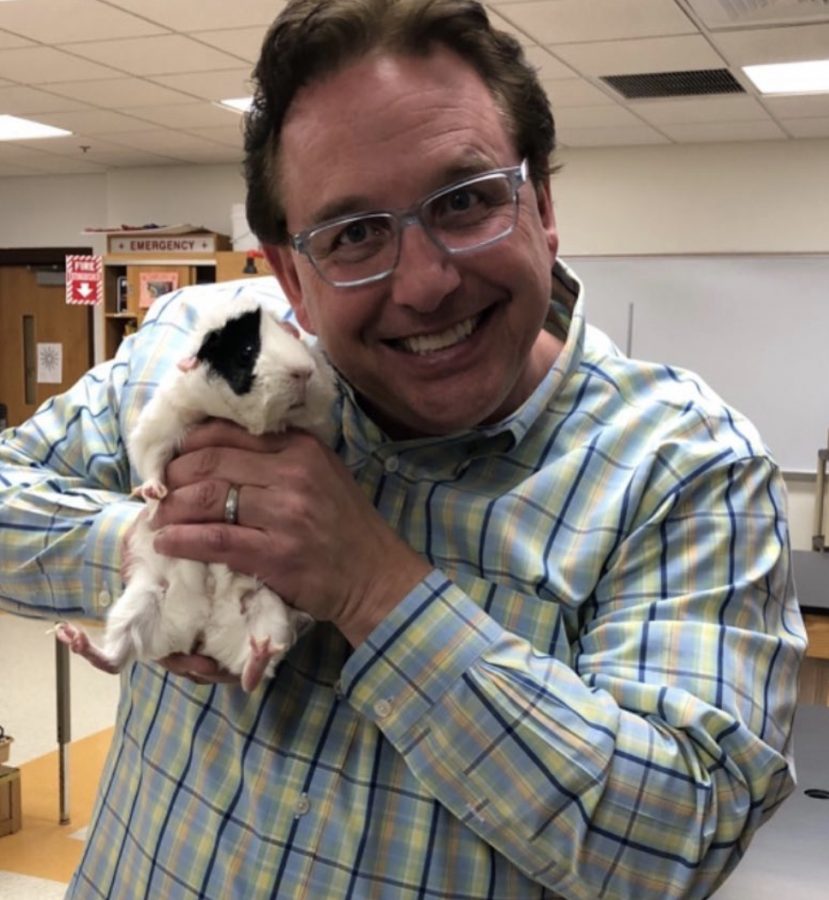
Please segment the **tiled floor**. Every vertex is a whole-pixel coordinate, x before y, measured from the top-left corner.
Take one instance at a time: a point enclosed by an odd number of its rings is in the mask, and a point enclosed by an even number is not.
[[[19,832],[0,838],[0,896],[5,900],[48,900],[63,897],[67,883],[82,853],[84,831],[92,809],[99,776],[110,740],[119,687],[117,678],[100,673],[81,660],[73,657],[70,664],[72,741],[68,755],[70,825],[59,825],[58,759],[56,738],[55,639],[47,633],[51,623],[0,614],[0,724],[13,739],[8,764],[20,768],[23,827]]]

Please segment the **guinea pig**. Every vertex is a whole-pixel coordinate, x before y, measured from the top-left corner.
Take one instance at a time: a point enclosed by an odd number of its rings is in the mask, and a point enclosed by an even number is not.
[[[134,660],[153,661],[174,653],[198,652],[216,659],[227,671],[239,675],[243,689],[252,692],[264,677],[272,677],[278,663],[311,622],[310,617],[287,606],[278,595],[253,577],[231,571],[227,566],[162,556],[153,550],[152,509],[168,493],[163,479],[167,464],[177,453],[188,430],[210,416],[232,420],[254,434],[300,428],[329,443],[333,440],[336,391],[332,370],[320,351],[308,346],[257,302],[235,299],[227,306],[208,309],[200,318],[195,349],[162,382],[140,415],[127,441],[129,454],[142,483],[133,492],[147,500],[150,515],[138,519],[129,541],[130,570],[125,589],[108,612],[102,647],[95,646],[81,627],[64,622],[57,626],[57,637],[100,669],[115,673]]]

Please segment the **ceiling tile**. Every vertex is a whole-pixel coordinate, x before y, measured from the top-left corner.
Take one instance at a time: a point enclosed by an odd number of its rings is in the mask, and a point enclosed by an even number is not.
[[[777,119],[804,118],[819,118],[829,116],[829,94],[810,94],[806,95],[767,97],[763,97],[763,104]]]
[[[506,32],[516,39],[522,46],[527,47],[535,44],[536,40],[532,35],[517,27],[510,21],[502,16],[489,4],[490,8],[488,11],[490,23],[496,29]]]
[[[30,148],[21,146],[16,142],[6,142],[0,142],[0,163],[8,163],[26,165],[28,159],[32,154]]]
[[[660,126],[660,130],[674,140],[684,143],[720,142],[768,140],[781,140],[786,138],[786,134],[771,120],[764,121],[728,122],[671,123]]]
[[[757,100],[751,97],[732,96],[712,96],[700,98],[676,98],[631,102],[630,107],[638,116],[654,125],[703,123],[737,121],[758,121],[769,120],[769,116]]]
[[[826,7],[826,0],[686,0],[692,10],[706,26],[712,29],[743,27],[754,27],[771,24],[782,25],[810,22],[825,21],[829,18],[829,11]]]
[[[246,60],[253,64],[257,60],[264,36],[262,26],[250,27],[252,28],[234,29],[225,29],[218,31],[200,31],[192,33],[192,37],[202,42]]]
[[[559,135],[559,142],[566,147],[589,147],[664,144],[670,143],[669,139],[646,125],[642,124],[629,126],[601,128],[581,128],[577,127],[562,129]]]
[[[278,0],[22,0],[0,4],[0,110],[70,128],[74,133],[65,139],[28,142],[15,159],[0,153],[0,172],[33,170],[26,157],[74,169],[228,161],[238,164],[242,154],[241,118],[214,105],[217,100],[251,93],[250,74],[267,27],[284,4]],[[748,63],[829,56],[829,23],[780,27],[734,25],[712,34],[687,14],[690,0],[491,0],[486,5],[494,24],[516,37],[550,97],[563,145],[582,146],[824,137],[829,110],[829,95],[760,97],[738,66]],[[747,94],[629,101],[600,81],[600,75],[728,67]]]
[[[6,31],[0,30],[0,50],[5,49],[24,47],[33,45],[33,42],[20,36]]]
[[[572,69],[554,56],[545,48],[535,45],[524,47],[527,62],[537,70],[538,77],[542,80],[548,80],[570,78],[575,74]]]
[[[23,116],[47,112],[64,112],[84,109],[88,107],[83,103],[48,92],[20,85],[0,86],[0,113]]]
[[[42,173],[28,167],[4,162],[0,157],[0,177],[20,177],[41,175]]]
[[[144,19],[133,15],[96,0],[25,0],[25,2],[0,3],[0,27],[40,42],[59,45],[91,39],[109,39],[162,33],[167,30]]]
[[[250,82],[251,71],[248,67],[239,69],[231,69],[215,72],[201,72],[172,75],[162,75],[153,77],[153,81],[171,88],[209,100],[218,100],[246,96],[252,93],[252,86]]]
[[[52,139],[14,142],[3,146],[9,148],[9,152],[0,158],[5,159],[13,163],[23,165],[32,170],[42,174],[46,173],[65,172],[81,173],[101,169],[98,164],[84,158],[82,153],[76,145],[71,148],[71,153],[67,150],[61,153],[48,152],[54,150],[56,145],[67,139]]]
[[[752,64],[829,58],[829,23],[819,25],[764,29],[750,29],[712,34],[711,41],[718,48],[729,63],[740,66]]]
[[[207,102],[167,106],[157,106],[135,109],[131,111],[134,115],[154,124],[173,128],[190,129],[196,127],[223,126],[230,122],[237,121],[239,117],[238,113]]]
[[[826,117],[789,119],[784,122],[784,126],[789,133],[795,137],[800,138],[822,138],[829,137],[829,116]]]
[[[616,0],[590,0],[589,15],[584,15],[588,4],[583,0],[557,0],[550,2],[542,0],[498,6],[499,14],[539,42],[546,45],[566,43],[661,36],[673,34],[693,34],[696,30],[694,25],[673,0],[625,0],[624,4]]]
[[[580,78],[569,78],[545,81],[542,83],[555,113],[560,108],[578,106],[589,106],[614,105],[614,99],[599,88]]]
[[[266,26],[272,22],[286,4],[280,0],[244,0],[240,2],[229,2],[225,0],[149,0],[109,0],[113,5],[130,11],[178,31],[192,32],[196,28],[212,29],[240,27],[253,25]]]
[[[667,37],[621,41],[607,41],[553,46],[555,54],[581,73],[593,75],[628,74],[690,70],[723,67],[723,59],[701,35],[684,35]]]
[[[187,128],[188,132],[204,138],[231,147],[238,148],[240,161],[243,148],[243,143],[242,120],[240,115],[236,126],[204,127]]]
[[[179,161],[171,158],[122,145],[103,139],[99,135],[73,136],[73,139],[57,139],[49,142],[50,151],[58,155],[84,160],[96,165],[113,166],[117,167],[168,164]],[[86,146],[86,151],[82,150]]]
[[[200,164],[219,164],[240,163],[241,155],[238,149],[221,144],[206,141],[202,144],[189,149],[185,157],[186,161],[193,161]]]
[[[89,109],[81,111],[64,113],[48,113],[40,116],[40,120],[53,126],[69,130],[76,134],[93,134],[139,131],[147,129],[147,122],[131,116],[122,115],[113,111],[101,109]]]
[[[0,57],[0,77],[29,84],[45,84],[71,80],[83,80],[107,77],[113,74],[108,68],[51,47],[41,46],[4,50]]]
[[[604,106],[570,107],[562,107],[555,114],[556,121],[559,128],[566,129],[571,127],[578,128],[584,128],[616,126],[638,126],[642,124],[641,120],[620,105],[611,104]]]
[[[78,55],[129,73],[139,75],[151,75],[203,71],[207,72],[237,67],[240,61],[220,51],[180,35],[164,35],[166,36],[72,44],[71,50]]]
[[[80,81],[49,85],[50,91],[94,105],[112,107],[118,109],[127,109],[137,106],[146,106],[154,104],[192,103],[192,97],[144,79],[128,77],[116,77],[103,80]]]
[[[143,131],[120,134],[101,135],[104,139],[123,146],[144,150],[173,158],[177,157],[186,160],[191,156],[194,158],[211,150],[220,150],[229,151],[233,148],[213,143],[193,134],[165,129],[148,129]]]

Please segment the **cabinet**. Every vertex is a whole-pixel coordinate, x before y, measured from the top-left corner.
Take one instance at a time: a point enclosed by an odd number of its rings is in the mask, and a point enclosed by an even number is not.
[[[122,340],[139,327],[156,296],[187,285],[210,283],[271,274],[265,258],[246,251],[215,251],[207,253],[192,253],[166,257],[155,254],[111,254],[104,256],[103,352],[105,360],[114,356]]]

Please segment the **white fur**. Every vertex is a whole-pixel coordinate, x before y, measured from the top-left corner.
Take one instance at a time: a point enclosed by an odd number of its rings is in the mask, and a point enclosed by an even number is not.
[[[268,677],[311,619],[287,606],[278,595],[252,577],[232,572],[224,564],[209,564],[161,556],[155,552],[147,517],[138,522],[130,542],[131,572],[127,586],[109,613],[102,649],[92,646],[81,630],[65,624],[58,635],[75,650],[102,667],[118,672],[131,660],[155,660],[176,652],[189,653],[196,651],[215,659],[228,671],[241,675],[243,688],[251,691],[263,676]],[[301,428],[330,443],[333,432],[334,383],[330,368],[320,352],[306,346],[263,308],[260,331],[261,350],[255,366],[253,390],[242,396],[236,395],[224,379],[212,374],[192,357],[180,363],[142,411],[128,441],[129,454],[143,482],[137,490],[153,508],[165,495],[164,472],[190,428],[210,416],[231,419],[255,434]],[[196,351],[207,333],[255,305],[238,299],[228,307],[212,309],[200,319]]]

